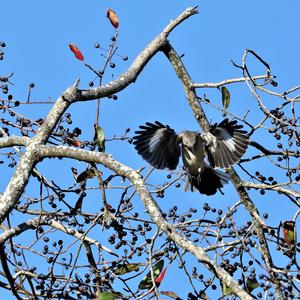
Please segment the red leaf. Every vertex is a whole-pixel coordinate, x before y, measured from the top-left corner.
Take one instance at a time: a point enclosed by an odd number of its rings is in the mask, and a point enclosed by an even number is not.
[[[168,267],[166,267],[155,280],[154,279],[157,288],[159,287],[164,277]],[[153,292],[154,290],[154,285],[149,291],[149,293]]]
[[[119,24],[117,14],[112,9],[108,9],[107,12],[107,17],[110,21],[114,28],[117,29]]]
[[[157,287],[160,285],[164,277],[168,267],[166,267],[155,280],[155,282],[157,285]]]
[[[142,280],[139,284],[138,288],[141,289],[150,289],[153,285],[151,274],[151,271],[149,271],[145,277]],[[159,260],[153,267],[153,271],[154,279],[158,278],[162,272],[162,271],[164,264],[164,260]]]
[[[75,57],[81,61],[85,60],[84,59],[83,55],[79,49],[78,49],[76,45],[73,44],[69,44],[69,46],[70,50],[74,53]]]

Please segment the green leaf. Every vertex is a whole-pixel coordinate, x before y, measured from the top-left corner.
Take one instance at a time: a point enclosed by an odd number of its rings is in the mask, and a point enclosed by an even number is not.
[[[79,174],[76,180],[77,183],[84,181],[85,181],[90,178],[94,178],[97,174],[96,170],[94,168],[90,168],[88,169],[87,169],[83,172]]]
[[[101,292],[98,296],[98,299],[96,300],[112,300],[124,298],[124,296],[120,293],[116,292],[106,291],[105,292]]]
[[[150,289],[153,285],[153,283],[151,277],[151,272],[149,271],[148,273],[142,280],[139,284],[138,288],[141,289]],[[163,260],[159,260],[153,267],[153,271],[154,277],[155,280],[159,276],[162,270],[164,265],[164,261]]]
[[[134,271],[138,271],[139,270],[139,266],[143,265],[140,263],[131,263],[129,264],[121,265],[117,267],[117,268],[114,272],[115,275],[123,275],[130,272]]]
[[[221,87],[222,99],[223,109],[226,111],[229,106],[230,102],[230,94],[228,90],[225,86],[223,86]]]
[[[98,300],[112,300],[116,299],[113,293],[109,292],[101,292],[98,296]]]
[[[105,135],[104,131],[99,125],[95,124],[94,127],[94,143],[98,146],[98,150],[101,152],[105,152]]]
[[[233,293],[231,287],[229,287],[225,284],[222,283],[222,291],[224,296],[225,296],[229,295]]]
[[[170,291],[161,291],[160,293],[169,297],[173,299],[180,300],[181,300],[181,298],[177,296],[174,292]]]
[[[259,284],[256,278],[252,279],[253,278],[248,278],[246,282],[247,291],[251,292],[250,293],[259,286]]]

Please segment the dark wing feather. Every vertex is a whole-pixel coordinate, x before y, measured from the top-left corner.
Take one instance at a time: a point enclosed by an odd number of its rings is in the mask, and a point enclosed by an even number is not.
[[[164,125],[156,120],[154,123],[147,122],[145,125],[141,125],[139,130],[135,132],[137,135],[133,137],[135,148],[140,155],[149,163],[154,167],[158,169],[163,169],[167,168],[171,170],[175,169],[178,165],[179,159],[181,153],[181,149],[179,144],[180,140],[176,132],[167,125]]]
[[[243,126],[238,124],[236,120],[230,122],[226,117],[221,123],[217,125],[213,125],[208,133],[204,133],[201,135],[203,139],[206,143],[206,149],[208,153],[208,158],[210,163],[212,167],[228,168],[235,163],[242,157],[246,150],[248,146],[249,142],[249,137],[246,131],[242,130]]]

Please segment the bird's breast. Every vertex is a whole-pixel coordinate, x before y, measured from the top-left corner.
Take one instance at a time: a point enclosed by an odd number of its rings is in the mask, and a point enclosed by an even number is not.
[[[199,151],[194,152],[189,149],[185,147],[183,147],[182,157],[184,165],[187,169],[190,174],[195,176],[198,175],[203,167],[204,161],[204,154],[202,150],[200,149],[197,150]]]

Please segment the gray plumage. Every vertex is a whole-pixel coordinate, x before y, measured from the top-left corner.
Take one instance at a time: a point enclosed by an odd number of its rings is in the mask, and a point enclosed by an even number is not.
[[[136,150],[144,159],[154,167],[158,169],[166,169],[174,170],[178,164],[180,155],[182,155],[183,163],[187,170],[191,187],[196,187],[201,194],[212,195],[220,188],[229,181],[229,175],[219,170],[213,168],[228,168],[239,160],[245,152],[249,143],[249,138],[245,131],[240,129],[244,126],[237,124],[237,121],[231,121],[224,119],[220,124],[211,126],[209,132],[203,133],[191,131],[184,131],[180,134],[176,134],[176,132],[168,126],[156,121],[153,123],[148,122],[144,125],[140,126],[140,130],[135,132],[137,135],[133,137]],[[208,164],[204,161],[207,154]]]

